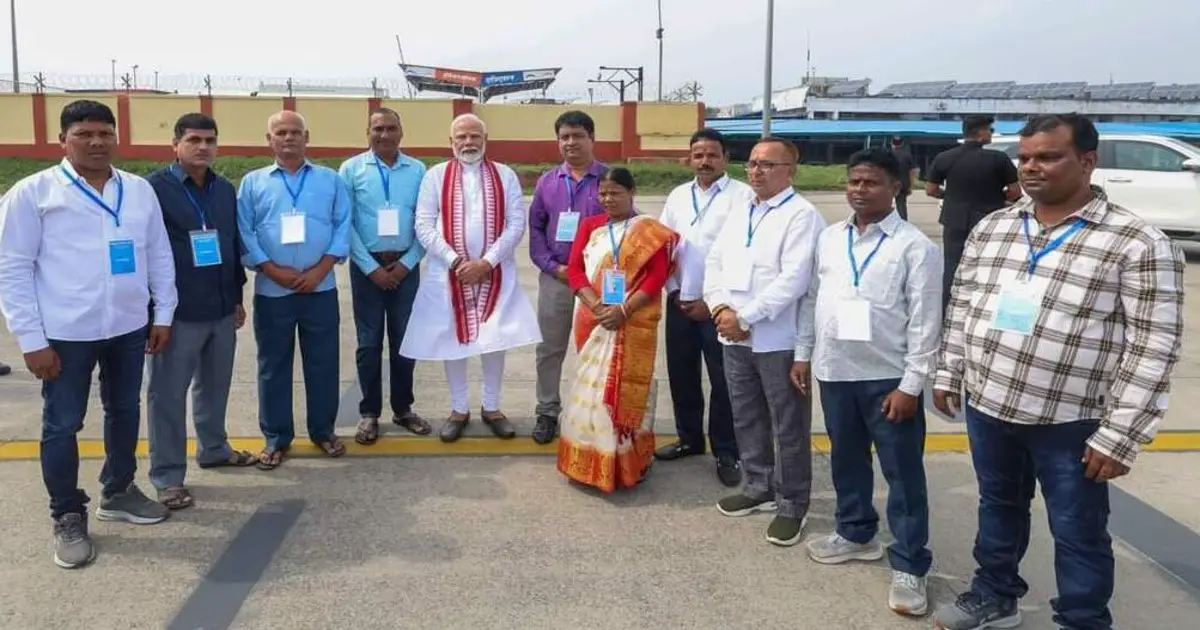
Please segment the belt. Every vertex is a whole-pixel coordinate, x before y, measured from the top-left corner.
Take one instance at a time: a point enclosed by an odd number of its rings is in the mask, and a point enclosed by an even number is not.
[[[382,252],[371,252],[372,258],[382,266],[388,266],[398,261],[407,251],[384,251]]]

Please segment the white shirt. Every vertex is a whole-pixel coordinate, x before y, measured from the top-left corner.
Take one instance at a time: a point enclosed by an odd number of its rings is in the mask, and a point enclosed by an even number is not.
[[[800,304],[795,361],[811,361],[813,374],[819,381],[834,382],[902,379],[898,389],[914,397],[921,394],[934,375],[941,333],[943,260],[939,249],[928,237],[894,211],[881,222],[869,225],[860,235],[851,218],[827,227],[819,236],[813,282]],[[870,342],[838,340],[839,308],[844,299],[865,299],[870,305]],[[853,249],[860,276],[858,291],[854,287],[854,272],[849,253],[848,234],[853,240]]]
[[[702,298],[707,255],[732,209],[745,209],[754,196],[753,190],[745,183],[732,179],[726,174],[710,186],[708,190],[702,190],[695,180],[676,187],[667,197],[659,221],[679,234],[682,238],[676,251],[677,261],[676,271],[668,280],[666,286],[668,294],[679,290],[680,300],[689,301]]]
[[[735,345],[751,347],[755,353],[795,351],[797,302],[808,291],[817,239],[826,223],[815,207],[790,187],[764,203],[752,198],[744,207],[732,209],[708,255],[704,284],[704,299],[712,309],[723,304],[734,310],[749,326],[750,339]],[[719,337],[722,344],[733,345],[729,340]]]
[[[171,326],[177,302],[174,261],[156,194],[146,179],[115,169],[100,195],[110,208],[117,209],[119,177],[124,189],[119,228],[111,215],[81,191],[61,169],[78,176],[65,158],[59,167],[49,168],[21,180],[0,199],[0,308],[23,353],[33,352],[49,346],[48,338],[61,341],[98,341],[130,333],[147,325],[150,299],[154,299],[154,325]],[[115,276],[110,269],[110,241],[133,240],[134,272]]]

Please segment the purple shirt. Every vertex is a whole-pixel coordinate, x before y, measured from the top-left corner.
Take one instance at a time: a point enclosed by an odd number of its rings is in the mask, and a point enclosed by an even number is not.
[[[553,275],[567,263],[572,242],[557,241],[556,236],[559,217],[562,212],[572,209],[580,213],[580,220],[604,212],[598,200],[598,177],[607,169],[607,165],[594,160],[581,181],[576,181],[571,178],[569,167],[564,163],[548,171],[540,177],[535,187],[529,211],[530,256],[533,263],[544,272]]]

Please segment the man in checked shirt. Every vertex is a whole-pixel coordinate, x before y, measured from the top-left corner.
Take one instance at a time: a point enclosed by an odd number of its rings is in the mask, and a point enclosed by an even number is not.
[[[980,495],[974,556],[978,565],[970,590],[936,612],[936,627],[948,630],[1015,627],[1021,623],[1017,602],[1029,589],[1017,572],[1030,536],[1030,507],[1036,484],[1040,484],[1055,541],[1057,597],[1051,600],[1056,626],[1071,630],[1109,629],[1114,624],[1108,606],[1114,587],[1114,560],[1107,525],[1109,506],[1108,481],[1127,474],[1141,447],[1153,440],[1166,409],[1171,373],[1178,359],[1182,330],[1184,255],[1165,235],[1125,209],[1110,202],[1089,181],[1097,160],[1098,134],[1092,122],[1075,114],[1033,116],[1021,132],[1018,176],[1031,199],[987,216],[970,234],[953,285],[934,388],[935,404],[944,413],[956,413],[962,388],[967,394],[966,419]]]

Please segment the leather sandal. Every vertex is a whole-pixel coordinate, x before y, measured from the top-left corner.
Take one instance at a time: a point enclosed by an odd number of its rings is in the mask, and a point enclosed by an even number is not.
[[[504,414],[498,410],[490,412],[481,409],[481,416],[482,420],[491,430],[496,437],[503,439],[512,439],[517,435],[514,427]]]
[[[439,438],[446,443],[451,443],[457,441],[462,435],[469,422],[470,414],[461,414],[452,412],[442,426],[439,432]]]

